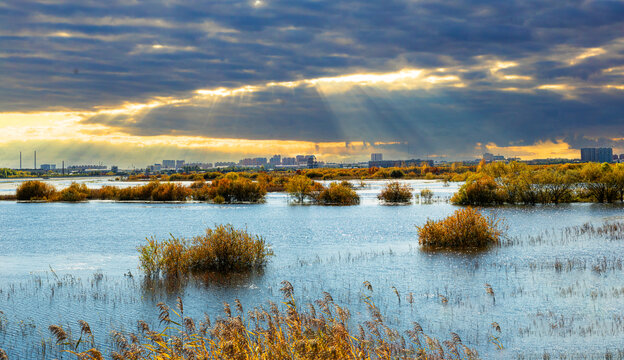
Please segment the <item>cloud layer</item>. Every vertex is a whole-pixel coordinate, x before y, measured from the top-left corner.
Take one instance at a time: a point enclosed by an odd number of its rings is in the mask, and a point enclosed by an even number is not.
[[[0,3],[0,112],[70,111],[82,114],[79,124],[139,137],[168,136],[349,143],[357,141],[371,144],[393,142],[408,144],[406,152],[418,155],[441,154],[458,157],[473,156],[476,145],[494,143],[500,147],[562,141],[574,148],[590,144],[620,146],[624,133],[624,4],[619,0],[548,2],[481,0],[414,1],[404,0],[364,1],[253,1],[55,1],[10,0]]]

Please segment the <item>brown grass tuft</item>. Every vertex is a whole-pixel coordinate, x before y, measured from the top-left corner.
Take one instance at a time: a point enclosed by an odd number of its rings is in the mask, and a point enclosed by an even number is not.
[[[468,207],[468,208],[457,210],[450,216],[440,221],[429,220],[421,227],[417,226],[419,238],[419,244],[426,249],[456,249],[485,248],[491,245],[499,245],[502,232],[499,226],[500,221],[494,218],[483,216],[480,212],[475,209]]]

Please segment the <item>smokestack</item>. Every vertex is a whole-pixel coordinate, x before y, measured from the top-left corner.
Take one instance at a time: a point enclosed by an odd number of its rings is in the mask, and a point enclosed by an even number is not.
[[[20,152],[19,155],[19,162],[20,160],[19,165],[20,163],[19,168],[21,171],[22,169],[22,152]]]
[[[36,151],[34,151],[34,168],[36,171],[37,167],[36,154]]]
[[[62,175],[64,175],[64,161],[62,161]]]

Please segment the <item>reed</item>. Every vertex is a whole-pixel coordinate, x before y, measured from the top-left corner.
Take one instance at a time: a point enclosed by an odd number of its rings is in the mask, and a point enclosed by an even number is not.
[[[284,298],[281,308],[269,301],[268,308],[256,308],[246,313],[240,301],[235,300],[233,306],[224,302],[223,316],[212,320],[207,314],[203,319],[197,320],[185,315],[182,301],[179,297],[174,307],[170,307],[163,303],[157,305],[162,329],[153,329],[144,321],[138,321],[138,333],[126,334],[114,331],[113,336],[116,349],[110,356],[114,359],[124,360],[139,359],[352,359],[364,360],[381,359],[427,359],[431,360],[454,359],[478,359],[478,353],[463,344],[459,334],[450,333],[450,340],[442,342],[425,334],[419,323],[414,323],[413,329],[407,331],[405,336],[387,324],[380,311],[368,296],[362,296],[369,308],[370,320],[356,326],[350,326],[350,311],[336,304],[330,294],[325,292],[322,298],[302,309],[295,301],[293,285],[284,280],[281,290]],[[82,352],[68,351],[80,359],[102,359],[102,353],[94,347]]]
[[[432,191],[429,189],[425,188],[420,191],[420,197],[424,202],[429,203],[432,201],[433,197],[433,191]]]
[[[413,189],[407,184],[402,184],[398,181],[394,181],[388,183],[382,190],[380,194],[377,196],[379,200],[384,201],[382,202],[392,204],[403,203],[410,203],[412,198],[412,193]]]
[[[483,215],[475,209],[469,207],[467,208],[458,210],[448,217],[439,221],[429,220],[421,227],[417,226],[419,238],[419,244],[425,249],[480,249],[499,244],[502,233],[500,226],[500,221],[492,217],[487,217]]]
[[[264,239],[259,236],[250,234],[244,230],[239,230],[229,225],[219,225],[212,229],[207,229],[206,234],[188,239],[173,237],[160,241],[153,238],[147,238],[147,244],[138,247],[140,264],[141,268],[145,271],[148,276],[157,276],[162,273],[165,277],[173,277],[190,273],[205,272],[219,272],[223,273],[248,271],[264,267],[273,252]]]

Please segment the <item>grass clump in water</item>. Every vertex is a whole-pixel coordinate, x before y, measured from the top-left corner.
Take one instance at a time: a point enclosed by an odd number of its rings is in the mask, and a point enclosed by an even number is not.
[[[378,196],[378,199],[386,203],[396,204],[405,203],[409,203],[412,198],[412,188],[406,184],[402,184],[398,181],[394,181],[387,184]]]
[[[166,276],[174,276],[196,272],[240,272],[254,270],[265,266],[269,258],[273,253],[269,245],[259,236],[250,234],[244,230],[240,230],[228,225],[217,225],[214,229],[207,229],[205,235],[189,239],[170,237],[172,238],[160,241],[149,237],[146,244],[137,248],[140,254],[140,266],[148,276],[157,276],[161,273]]]
[[[345,181],[341,183],[332,183],[327,187],[323,188],[316,197],[316,202],[322,205],[356,205],[360,203],[360,197],[349,183]]]
[[[487,217],[483,215],[475,209],[468,207],[468,208],[457,210],[450,216],[439,221],[429,220],[421,227],[417,226],[419,238],[419,244],[426,249],[482,249],[492,245],[496,245],[500,243],[500,238],[502,234],[500,227],[500,221],[492,217]]]

